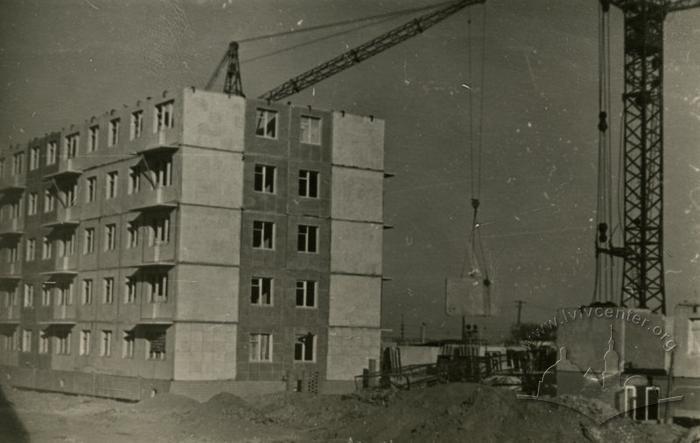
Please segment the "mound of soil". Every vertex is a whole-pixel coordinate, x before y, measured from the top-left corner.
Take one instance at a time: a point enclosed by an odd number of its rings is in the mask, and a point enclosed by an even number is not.
[[[220,441],[253,442],[287,440],[296,440],[295,432],[275,424],[273,420],[264,413],[255,408],[238,396],[228,393],[219,393],[204,403],[200,404],[183,415],[178,427],[182,439],[195,439],[199,441]]]
[[[133,406],[132,411],[142,413],[164,413],[171,414],[175,413],[180,414],[185,413],[199,406],[201,404],[193,399],[180,395],[168,393],[163,393],[157,395],[154,397],[143,400]]]
[[[562,441],[575,443],[602,442],[673,442],[686,433],[682,428],[672,425],[651,425],[634,422],[626,418],[618,418],[601,425],[595,420],[567,406],[540,401],[519,399],[509,390],[474,384],[463,383],[436,386],[420,390],[399,392],[386,406],[362,417],[353,417],[351,413],[337,420],[334,425],[324,436],[326,441],[337,440],[371,442],[392,441],[409,442],[451,442],[476,441],[484,443]],[[594,410],[600,405],[594,404],[589,407]]]

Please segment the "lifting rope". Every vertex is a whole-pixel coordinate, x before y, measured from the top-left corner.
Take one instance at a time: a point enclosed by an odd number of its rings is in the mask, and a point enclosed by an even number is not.
[[[598,30],[599,34],[598,43],[598,75],[599,79],[598,92],[599,119],[598,124],[598,167],[595,244],[596,248],[595,283],[593,298],[594,303],[612,302],[614,287],[614,257],[612,253],[612,236],[616,230],[611,230],[613,213],[612,200],[612,165],[611,134],[608,121],[611,110],[610,22],[609,17],[610,0],[601,0],[599,4],[598,17]]]
[[[473,269],[468,274],[474,278],[482,278],[481,283],[487,288],[492,284],[489,275],[489,266],[487,262],[480,230],[479,211],[481,203],[483,128],[485,77],[486,29],[486,8],[482,5],[482,45],[480,55],[480,69],[479,80],[480,84],[479,95],[479,109],[477,119],[478,130],[475,138],[474,123],[474,108],[472,95],[475,88],[469,88],[468,104],[469,120],[469,136],[468,140],[470,168],[470,202],[473,212],[470,230],[470,237],[467,247],[471,244],[471,254],[466,251],[461,275],[463,279],[466,268],[467,256],[471,255],[470,260]],[[467,52],[468,62],[468,82],[474,79],[472,57],[472,40],[471,11],[469,11],[468,26],[468,48]]]

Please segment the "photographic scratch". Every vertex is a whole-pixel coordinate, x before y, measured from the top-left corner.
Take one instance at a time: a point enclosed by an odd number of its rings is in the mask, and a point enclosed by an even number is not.
[[[89,0],[84,0],[86,3],[94,9],[97,10],[99,10],[99,7],[98,7]]]

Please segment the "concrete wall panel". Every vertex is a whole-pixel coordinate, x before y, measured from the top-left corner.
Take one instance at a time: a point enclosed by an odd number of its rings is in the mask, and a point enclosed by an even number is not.
[[[174,378],[178,380],[209,380],[234,379],[236,375],[236,348],[237,324],[185,323],[179,323],[175,325],[175,339]]]
[[[190,89],[185,89],[183,93],[183,104],[184,108],[182,140],[184,144],[189,145],[216,148],[231,151],[243,151],[243,145],[245,122],[245,99],[241,97]]]
[[[373,277],[338,275],[331,275],[330,283],[329,322],[330,326],[347,326],[380,327],[381,299],[381,278]]]
[[[183,205],[180,211],[180,227],[178,243],[178,261],[195,262],[229,265],[238,265],[240,261],[240,245],[241,215],[240,210],[210,207],[187,206]]]
[[[188,265],[182,264],[177,267],[177,320],[200,321],[218,321],[233,322],[238,320],[239,268],[212,266]]]
[[[242,154],[208,149],[185,147],[178,153],[182,166],[182,175],[180,183],[181,188],[181,202],[198,205],[207,205],[230,208],[240,208],[242,204],[243,172],[243,165]]]
[[[333,220],[331,224],[331,272],[358,274],[381,275],[382,271],[382,246],[383,226],[379,224],[359,223],[339,221]]]
[[[381,341],[379,329],[353,328],[344,328],[330,327],[328,339],[327,380],[353,380],[355,376],[361,375],[364,368],[368,368],[369,359],[375,359],[379,363]]]
[[[380,223],[383,221],[383,173],[379,172],[333,166],[332,171],[332,186],[331,217],[346,220],[369,221]]]
[[[385,121],[367,117],[333,112],[333,125],[332,164],[379,170],[383,170],[384,166],[383,151]]]

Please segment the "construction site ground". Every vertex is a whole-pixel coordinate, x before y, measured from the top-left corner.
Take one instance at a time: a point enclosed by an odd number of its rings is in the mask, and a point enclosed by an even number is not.
[[[463,442],[467,441],[482,442],[693,442],[689,430],[675,425],[640,423],[624,418],[616,418],[601,425],[598,419],[606,414],[604,407],[584,399],[568,399],[573,408],[541,401],[517,399],[511,390],[470,383],[454,383],[406,391],[382,391],[342,396],[284,393],[244,399],[223,392],[203,403],[181,396],[166,394],[137,403],[120,402],[114,400],[18,390],[4,386],[0,417],[0,441],[65,442],[229,442]]]

